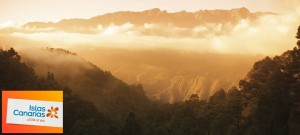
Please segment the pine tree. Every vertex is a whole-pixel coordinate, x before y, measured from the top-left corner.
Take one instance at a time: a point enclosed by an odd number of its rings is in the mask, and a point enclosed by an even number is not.
[[[142,131],[139,125],[136,120],[135,115],[133,112],[130,112],[128,115],[127,119],[126,119],[123,131],[123,135],[141,135],[142,133]]]
[[[226,111],[228,112],[230,121],[234,126],[234,128],[231,134],[238,135],[240,135],[240,123],[241,119],[242,105],[241,92],[235,87],[233,87],[229,89],[227,94],[227,98]]]
[[[298,49],[300,49],[300,27],[299,25],[298,30],[296,37],[298,39],[297,46],[298,44]]]
[[[287,123],[289,116],[289,98],[287,90],[288,88],[287,78],[283,73],[278,70],[279,71],[274,71],[270,77],[269,78],[265,85],[264,85],[259,89],[260,93],[258,100],[257,107],[253,116],[254,120],[252,134],[262,135],[266,134],[273,135],[286,135],[288,134],[288,130]]]

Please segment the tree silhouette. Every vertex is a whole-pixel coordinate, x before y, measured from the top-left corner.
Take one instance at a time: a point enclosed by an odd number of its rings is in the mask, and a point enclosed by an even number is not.
[[[298,44],[298,49],[300,49],[300,27],[299,25],[298,30],[296,37],[298,39],[297,46]]]
[[[123,135],[141,135],[142,133],[142,131],[139,125],[136,120],[135,115],[133,112],[130,112],[128,115],[128,116],[125,122],[123,131]]]
[[[241,92],[235,87],[233,87],[229,89],[227,95],[227,100],[226,111],[228,111],[230,121],[235,127],[232,134],[239,135],[240,135],[240,123],[241,119],[242,105]]]
[[[189,99],[190,102],[196,102],[200,101],[199,98],[200,97],[196,94],[192,94]]]
[[[0,89],[20,89],[18,90],[27,89],[33,89],[37,88],[36,81],[37,83],[37,78],[34,71],[31,67],[29,67],[24,63],[20,61],[21,58],[16,51],[12,48],[8,49],[10,50],[4,50],[0,49]]]

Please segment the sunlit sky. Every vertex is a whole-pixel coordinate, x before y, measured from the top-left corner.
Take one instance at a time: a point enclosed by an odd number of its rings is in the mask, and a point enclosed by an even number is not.
[[[291,8],[291,6],[295,5],[297,0],[0,0],[0,23],[24,23],[30,21],[58,21],[62,19],[69,18],[88,18],[99,15],[112,12],[121,11],[140,11],[153,8],[159,8],[162,10],[166,10],[169,12],[173,12],[185,10],[188,11],[195,11],[203,9],[227,9],[245,7],[254,12],[257,11],[266,11],[280,13],[285,12]]]

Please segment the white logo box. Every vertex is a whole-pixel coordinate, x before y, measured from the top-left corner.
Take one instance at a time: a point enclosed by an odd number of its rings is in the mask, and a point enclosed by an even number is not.
[[[32,125],[39,126],[58,127],[63,127],[63,103],[61,102],[44,101],[38,100],[17,99],[12,98],[8,98],[7,107],[7,116],[6,123],[9,124],[13,124]],[[31,105],[41,107],[45,107],[45,111],[40,112],[45,113],[45,117],[25,116],[14,115],[14,110],[30,112],[29,107]],[[59,108],[56,115],[58,116],[58,118],[52,117],[54,118],[48,117],[46,116],[49,108],[50,110],[52,105],[53,109],[57,107]]]

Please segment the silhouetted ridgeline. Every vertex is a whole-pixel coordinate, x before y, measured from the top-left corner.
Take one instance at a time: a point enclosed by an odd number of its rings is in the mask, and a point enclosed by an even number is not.
[[[29,22],[21,27],[28,28],[35,28],[40,29],[47,28],[51,28],[54,30],[61,30],[71,32],[93,33],[94,31],[90,28],[96,28],[100,25],[105,27],[111,25],[120,25],[128,23],[138,26],[143,26],[146,24],[162,24],[166,25],[171,24],[178,27],[189,28],[197,26],[203,24],[207,24],[211,23],[220,24],[232,23],[233,24],[237,23],[243,19],[255,20],[264,15],[274,15],[274,13],[264,12],[258,12],[252,13],[246,8],[239,8],[228,10],[201,10],[194,12],[188,12],[184,11],[172,13],[158,9],[156,8],[139,12],[124,11],[112,13],[101,15],[87,19],[64,19],[56,23],[50,22]]]
[[[24,89],[35,90],[33,89],[51,90],[64,89],[64,134],[105,134],[109,135],[118,133],[118,128],[112,124],[112,122],[101,113],[99,112],[94,104],[88,101],[80,99],[79,96],[73,95],[71,90],[67,87],[63,88],[59,84],[55,79],[53,73],[48,73],[46,78],[38,78],[32,68],[21,62],[21,56],[12,48],[8,50],[0,50],[0,87],[1,90],[20,90]]]
[[[143,112],[146,106],[148,106],[150,102],[144,93],[143,89],[141,85],[128,85],[122,81],[113,76],[110,72],[104,71],[93,64],[68,51],[61,49],[45,48],[47,49],[41,49],[40,52],[36,52],[35,55],[29,55],[24,52],[24,58],[27,64],[35,69],[37,76],[45,77],[45,73],[49,72],[54,73],[56,79],[62,86],[67,86],[72,89],[73,93],[79,95],[83,99],[88,100],[96,105],[97,109],[107,115],[116,120],[125,119],[127,113],[131,111],[138,112]]]

